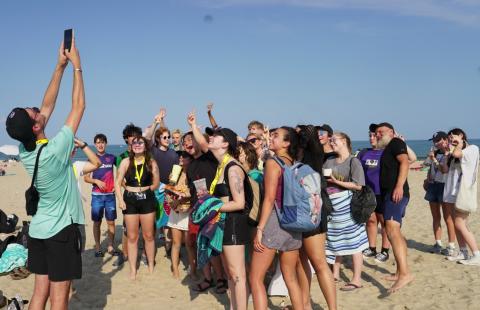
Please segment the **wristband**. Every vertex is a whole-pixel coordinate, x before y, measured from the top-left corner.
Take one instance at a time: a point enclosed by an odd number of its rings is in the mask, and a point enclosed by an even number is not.
[[[83,145],[79,148],[82,149],[82,150],[89,145],[85,142],[84,141],[84,145]]]

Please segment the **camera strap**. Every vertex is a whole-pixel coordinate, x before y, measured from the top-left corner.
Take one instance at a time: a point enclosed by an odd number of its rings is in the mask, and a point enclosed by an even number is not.
[[[46,143],[41,145],[39,149],[37,154],[36,159],[34,170],[32,178],[31,186],[29,187],[33,187],[36,179],[38,169],[39,159],[41,153],[43,149],[48,143],[48,142]]]

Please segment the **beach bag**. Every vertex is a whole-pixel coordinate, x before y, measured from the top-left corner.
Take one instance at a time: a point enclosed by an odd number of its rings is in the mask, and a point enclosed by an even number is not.
[[[31,185],[27,190],[25,193],[26,205],[26,209],[27,215],[32,216],[36,214],[38,206],[39,198],[39,194],[34,184],[37,174],[40,154],[43,149],[48,143],[46,143],[41,146],[37,154],[36,159]]]
[[[252,207],[249,213],[249,222],[255,226],[258,225],[261,213],[261,207],[263,202],[264,194],[264,189],[263,182],[259,183],[252,178],[253,177],[248,176],[249,182],[251,186],[253,197]]]
[[[321,182],[319,173],[314,170],[309,166],[300,162],[296,162],[291,166],[287,166],[282,160],[277,157],[272,158],[282,167],[283,181],[283,191],[282,204],[281,208],[275,208],[278,216],[280,226],[285,230],[299,232],[307,232],[315,230],[320,225],[322,204],[321,193]]]
[[[18,222],[18,218],[19,217],[14,214],[7,216],[0,208],[0,233],[7,233],[5,234],[11,233],[15,230],[17,222]]]
[[[353,195],[351,199],[350,206],[351,214],[353,219],[356,223],[361,224],[366,223],[375,209],[377,205],[375,193],[373,191],[368,185],[364,185],[366,186],[362,186],[361,190],[352,190]],[[352,181],[352,164],[353,158],[350,159],[350,165],[349,180]]]
[[[471,212],[475,212],[477,208],[477,186],[478,164],[478,160],[477,160],[473,182],[473,184],[467,184],[467,183],[462,176],[459,180],[460,184],[456,200],[455,207],[461,211],[470,213]]]

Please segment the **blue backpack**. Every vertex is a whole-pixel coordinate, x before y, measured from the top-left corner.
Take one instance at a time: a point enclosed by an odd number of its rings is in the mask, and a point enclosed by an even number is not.
[[[287,166],[278,156],[273,159],[281,166],[283,173],[283,205],[279,208],[275,208],[277,213],[281,228],[288,231],[303,232],[308,232],[317,228],[320,224],[322,203],[321,194],[321,181],[319,173],[314,170],[308,165],[298,162],[295,163],[291,166]]]

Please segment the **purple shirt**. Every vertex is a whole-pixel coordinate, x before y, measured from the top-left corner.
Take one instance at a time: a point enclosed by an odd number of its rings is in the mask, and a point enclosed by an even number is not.
[[[360,161],[364,170],[365,176],[365,181],[366,185],[370,186],[376,195],[381,195],[380,184],[380,159],[384,150],[367,149],[363,149],[365,150],[360,151],[357,157]]]

